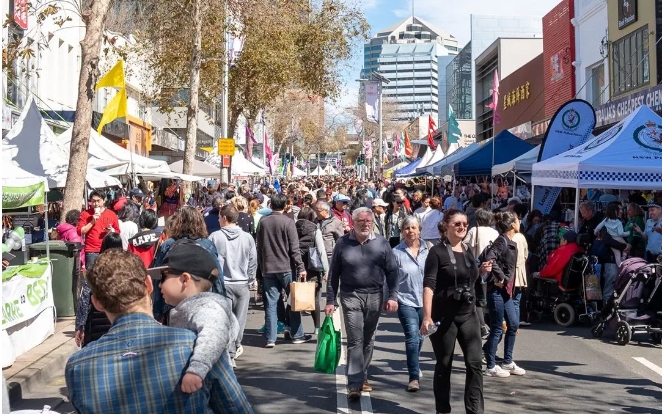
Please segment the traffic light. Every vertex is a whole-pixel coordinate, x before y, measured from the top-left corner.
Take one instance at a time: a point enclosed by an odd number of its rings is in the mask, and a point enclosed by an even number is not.
[[[365,155],[363,154],[359,154],[357,160],[357,164],[360,165],[364,165],[365,163]]]

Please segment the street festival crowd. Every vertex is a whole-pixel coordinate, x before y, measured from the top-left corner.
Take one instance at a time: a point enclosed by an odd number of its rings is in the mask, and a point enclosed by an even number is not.
[[[467,413],[484,413],[483,382],[527,374],[516,362],[515,344],[519,328],[535,322],[528,298],[538,279],[547,278],[561,282],[563,272],[573,254],[586,250],[596,255],[604,304],[611,295],[620,262],[629,257],[641,257],[652,263],[661,258],[661,193],[637,190],[619,194],[608,189],[592,189],[581,196],[579,232],[569,230],[569,202],[576,195],[564,193],[549,215],[529,208],[527,187],[511,188],[508,182],[393,180],[319,177],[236,185],[210,181],[200,193],[182,198],[186,204],[178,207],[179,184],[171,181],[164,194],[171,201],[160,205],[140,188],[108,194],[92,191],[86,211],[69,211],[57,230],[60,239],[83,242],[86,276],[78,303],[76,343],[83,348],[68,360],[65,376],[71,402],[79,413],[249,413],[254,412],[232,369],[241,362],[243,334],[252,295],[264,308],[264,347],[278,349],[279,339],[303,345],[318,335],[323,317],[341,311],[347,337],[347,398],[354,401],[374,386],[369,380],[374,337],[382,312],[396,312],[401,323],[409,379],[403,390],[416,393],[420,386],[419,352],[429,337],[437,360],[432,381],[436,413],[450,413],[450,379],[456,340],[464,356],[466,381],[464,402]],[[315,282],[316,308],[310,312],[294,312],[287,301],[292,281]],[[311,315],[315,330],[306,334],[301,317]],[[326,306],[319,307],[325,290]]]

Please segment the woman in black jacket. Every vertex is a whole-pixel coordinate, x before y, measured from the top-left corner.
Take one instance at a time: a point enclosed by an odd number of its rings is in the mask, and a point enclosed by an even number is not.
[[[437,323],[438,328],[430,337],[436,359],[434,379],[433,383],[436,409],[436,413],[450,413],[450,379],[456,339],[460,345],[464,355],[466,371],[465,408],[467,413],[478,414],[484,412],[483,383],[481,356],[481,337],[479,320],[476,313],[475,285],[480,273],[489,273],[492,265],[487,262],[478,267],[473,254],[461,243],[467,233],[468,223],[466,215],[458,210],[452,209],[446,212],[438,227],[444,240],[430,249],[424,268],[423,319],[421,330],[422,335],[429,335],[429,329]]]
[[[519,307],[518,298],[514,298],[514,291],[515,273],[517,258],[517,245],[511,238],[520,230],[520,221],[514,213],[508,212],[497,212],[495,216],[495,225],[500,235],[486,251],[485,260],[493,263],[491,275],[488,279],[487,298],[490,322],[490,333],[485,345],[486,361],[486,375],[493,377],[508,377],[512,375],[525,375],[525,370],[517,366],[513,360],[513,351],[517,332],[519,325],[518,309]],[[503,331],[503,323],[506,319],[507,330],[504,334],[504,361],[501,366],[496,365],[495,357],[499,341]]]
[[[390,244],[391,248],[393,248],[399,244],[401,240],[400,230],[404,219],[409,215],[404,205],[403,206],[404,200],[399,196],[393,197],[385,215],[384,223],[385,227],[385,236]]]
[[[315,329],[314,333],[317,334],[321,325],[320,320],[320,315],[321,311],[320,306],[320,292],[323,279],[326,279],[327,272],[329,268],[324,242],[321,231],[315,223],[316,214],[313,209],[306,207],[302,207],[298,214],[298,218],[295,224],[298,233],[299,243],[302,259],[306,268],[307,276],[307,282],[316,282],[315,296],[316,300],[315,306],[315,310],[312,314]],[[322,270],[316,270],[311,265],[310,255],[311,249],[315,249],[322,265]]]

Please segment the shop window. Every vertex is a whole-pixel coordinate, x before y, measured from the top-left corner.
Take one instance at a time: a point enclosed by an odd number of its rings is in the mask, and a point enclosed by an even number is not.
[[[649,32],[648,25],[645,26],[631,33],[612,43],[612,85],[613,95],[619,95],[649,84],[650,80],[649,55]]]
[[[590,88],[589,101],[595,106],[600,105],[606,102],[606,92],[604,68],[604,62],[589,69],[588,70],[590,78]]]

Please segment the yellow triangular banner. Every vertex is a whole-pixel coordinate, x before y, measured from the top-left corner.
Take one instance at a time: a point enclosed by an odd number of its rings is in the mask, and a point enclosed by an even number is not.
[[[116,65],[99,80],[95,87],[95,91],[103,87],[125,88],[123,62],[121,59]]]
[[[123,62],[121,59],[108,73],[101,78],[95,87],[95,91],[103,87],[110,87],[119,88],[119,90],[104,110],[101,120],[97,129],[97,131],[100,135],[104,125],[111,122],[117,118],[126,117],[127,113],[127,98],[124,77]]]
[[[211,153],[213,151],[213,147],[200,147],[200,149],[206,152]]]

